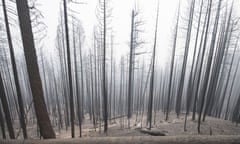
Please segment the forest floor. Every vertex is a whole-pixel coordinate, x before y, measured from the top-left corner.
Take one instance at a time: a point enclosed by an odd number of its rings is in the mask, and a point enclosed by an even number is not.
[[[188,117],[187,124],[187,131],[184,131],[184,119],[185,115],[183,114],[177,118],[175,113],[171,113],[169,116],[169,120],[167,121],[164,120],[165,117],[163,113],[157,113],[154,123],[154,116],[153,118],[152,131],[159,131],[165,133],[167,136],[190,135],[240,135],[240,127],[230,121],[228,121],[211,117],[206,117],[206,121],[201,123],[201,132],[202,133],[198,134],[197,129],[197,121],[192,121],[191,113]],[[133,115],[130,121],[130,128],[128,128],[128,122],[126,117],[116,118],[109,121],[108,130],[107,134],[103,133],[103,122],[101,128],[98,127],[100,124],[94,128],[92,123],[86,115],[83,122],[82,127],[82,137],[97,137],[108,136],[112,137],[131,136],[148,136],[148,134],[145,134],[139,131],[141,127],[141,114],[136,121],[136,115]],[[71,130],[69,126],[68,131],[64,130],[59,131],[55,128],[57,138],[71,138]],[[146,116],[143,116],[142,125],[142,129],[146,128]],[[79,129],[78,125],[75,125],[75,134],[77,138],[79,135]]]
[[[204,144],[202,143],[213,144],[217,143],[220,144],[240,144],[240,127],[230,121],[228,121],[211,117],[207,117],[205,122],[201,122],[201,132],[202,133],[198,134],[197,129],[197,121],[192,121],[192,117],[190,113],[187,120],[187,131],[184,131],[184,119],[185,115],[181,114],[178,119],[175,113],[169,113],[169,120],[165,122],[165,116],[162,112],[158,112],[155,118],[153,114],[153,122],[151,132],[160,132],[166,134],[166,136],[152,136],[141,131],[141,115],[138,116],[137,121],[134,114],[130,120],[130,128],[128,128],[128,121],[126,117],[117,117],[114,119],[109,120],[108,131],[106,135],[103,131],[103,123],[99,129],[100,123],[97,124],[96,128],[93,127],[93,124],[88,115],[86,113],[82,126],[82,137],[84,138],[79,139],[79,127],[76,120],[75,131],[75,139],[71,139],[71,129],[69,126],[67,131],[65,127],[63,129],[59,130],[58,126],[54,126],[54,131],[55,129],[57,139],[41,141],[37,129],[36,122],[28,121],[28,125],[27,129],[28,133],[28,140],[23,140],[22,134],[19,128],[19,124],[17,127],[17,122],[15,122],[15,132],[17,136],[17,140],[4,140],[0,139],[0,144],[34,144],[64,144],[75,143],[73,144],[81,143],[92,144],[99,143],[97,144],[130,143],[142,143],[155,144],[159,143],[166,144],[170,143],[175,144]],[[143,115],[142,124],[142,129],[147,131],[146,120],[146,115]]]

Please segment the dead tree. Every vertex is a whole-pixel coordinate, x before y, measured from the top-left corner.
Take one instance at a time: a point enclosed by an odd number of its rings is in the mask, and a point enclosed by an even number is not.
[[[101,37],[100,44],[101,42],[102,53],[101,51],[102,57],[102,65],[101,63],[102,69],[102,81],[101,85],[102,89],[102,102],[103,112],[104,128],[104,132],[106,133],[108,129],[108,96],[107,79],[106,56],[107,42],[108,26],[109,22],[108,18],[109,18],[111,14],[111,9],[110,11],[109,6],[110,2],[107,0],[99,0],[98,9],[97,9],[99,13],[97,15],[99,22],[99,29]]]
[[[4,115],[2,109],[3,109],[1,103],[0,105],[0,124],[2,136],[3,139],[7,139],[6,138],[5,126]]]
[[[153,47],[152,60],[151,77],[150,80],[149,99],[148,114],[149,129],[151,129],[152,125],[152,115],[153,99],[154,84],[154,80],[155,64],[155,60],[156,50],[157,40],[158,24],[159,7],[159,5],[158,3],[157,12],[156,19],[155,30],[154,43]]]
[[[9,106],[7,99],[7,97],[5,92],[2,76],[0,72],[0,97],[2,105],[2,106],[5,116],[6,121],[9,134],[9,136],[11,139],[15,139],[14,129],[13,128],[12,121],[10,113]]]
[[[134,29],[134,11],[133,9],[132,14],[131,30],[131,40],[130,45],[129,64],[129,73],[128,88],[128,109],[127,113],[128,121],[128,128],[130,128],[130,120],[129,120],[131,117],[131,108],[132,92],[132,72],[133,56],[133,45],[134,31],[133,33]]]
[[[238,46],[239,37],[238,35],[237,40],[235,44],[233,54],[231,59],[229,71],[227,75],[227,80],[226,85],[229,85],[229,81],[232,70],[234,60],[236,55],[236,51]],[[227,100],[227,104],[225,114],[225,118],[223,119],[227,120],[228,118],[229,112],[228,114],[229,110],[229,107],[231,95],[231,94],[230,92]],[[234,80],[233,81],[234,83]],[[231,91],[231,88],[230,89]]]
[[[70,109],[70,113],[71,129],[71,135],[73,139],[75,137],[74,120],[74,103],[73,94],[72,77],[71,61],[70,52],[70,44],[69,37],[68,22],[67,5],[67,4],[66,0],[63,1],[64,13],[65,30],[66,41],[67,55],[67,64],[69,83],[69,95]]]
[[[128,128],[130,128],[130,119],[132,116],[133,108],[133,104],[134,86],[134,77],[135,61],[135,57],[142,54],[142,52],[138,53],[137,54],[136,49],[141,47],[141,46],[144,42],[141,40],[139,34],[144,30],[141,30],[141,27],[143,24],[142,20],[140,18],[140,14],[138,10],[134,9],[132,10],[131,21],[131,25],[130,44],[130,48],[129,57],[128,62],[129,60],[128,75],[128,84],[126,85],[127,87],[127,112],[128,124]]]
[[[188,24],[187,31],[187,35],[185,43],[184,57],[183,61],[182,68],[180,76],[180,80],[178,89],[177,93],[176,104],[176,106],[175,108],[178,118],[181,110],[181,106],[183,91],[184,81],[185,77],[186,67],[187,63],[188,55],[190,44],[191,35],[192,27],[195,5],[195,0],[192,0],[191,2],[191,6],[189,14]]]
[[[25,120],[24,115],[24,105],[21,92],[19,79],[18,77],[18,73],[16,63],[14,52],[12,41],[10,30],[8,18],[6,5],[5,0],[2,0],[3,10],[4,14],[5,22],[6,29],[8,42],[10,51],[10,55],[11,61],[13,68],[13,72],[15,83],[17,93],[19,108],[20,112],[19,117],[20,115],[20,121],[21,127],[23,131],[23,135],[26,140],[27,138],[27,133]]]
[[[170,70],[169,81],[168,86],[167,101],[166,116],[165,120],[167,121],[168,120],[168,116],[170,109],[169,111],[170,107],[170,101],[172,86],[173,72],[174,68],[175,54],[177,41],[178,33],[179,18],[180,12],[180,2],[179,5],[177,16],[177,20],[174,30],[175,33],[174,36],[173,46],[171,58]]]
[[[193,97],[194,98],[193,94],[194,82],[196,67],[198,67],[194,65],[196,65],[195,61],[195,57],[197,52],[196,53],[197,47],[199,34],[200,30],[202,14],[203,6],[203,0],[201,0],[200,10],[198,19],[197,24],[198,22],[196,37],[194,47],[193,57],[191,69],[189,79],[187,90],[186,103],[186,111],[185,115],[184,130],[184,131],[188,130],[186,128],[187,116],[189,114],[190,108],[192,101]],[[200,50],[198,52],[200,55]],[[195,66],[195,70],[194,68]]]
[[[205,95],[207,87],[207,84],[209,76],[211,64],[212,56],[213,56],[214,44],[212,43],[213,41],[211,43],[210,50],[208,58],[207,66],[204,79],[203,80],[203,87],[201,88],[200,95],[201,99],[200,103],[200,107],[198,119],[198,133],[200,133],[200,129],[201,117],[202,112],[205,100]],[[207,45],[208,31],[208,30],[210,23],[212,8],[212,0],[209,0],[208,7],[208,18],[207,25],[206,29],[204,42],[203,46],[203,50],[205,50]],[[212,41],[214,37],[215,39],[214,35],[216,35],[217,29],[217,25],[212,38]],[[203,55],[205,54],[203,51]]]
[[[205,73],[208,74],[210,71],[211,65],[212,63],[214,48],[216,44],[217,34],[219,21],[221,6],[222,0],[219,0],[218,5],[218,7],[215,19],[213,31],[210,47],[209,55],[207,64],[207,68],[209,68],[209,72]],[[212,71],[212,75],[207,77],[207,79],[209,79],[209,78],[210,76],[209,86],[208,94],[205,90],[203,97],[203,99],[207,98],[206,107],[207,107],[208,104],[209,106],[210,99],[214,96],[210,93],[215,89],[216,84],[214,84],[215,81],[213,80],[217,79],[218,75],[217,70],[216,72],[217,65],[215,65],[214,69]],[[201,116],[201,113],[198,115]],[[205,87],[204,84],[203,87]],[[207,108],[205,108],[206,111]],[[206,74],[205,76],[207,76]],[[205,84],[207,84],[206,82]]]
[[[203,48],[203,43],[205,36],[204,38],[205,34],[205,31],[208,32],[209,26],[207,28],[207,24],[208,22],[206,21],[210,21],[208,19],[208,6],[207,8],[207,12],[205,14],[204,19],[203,26],[201,34],[199,49],[199,52],[198,52],[196,64],[194,77],[193,82],[194,80],[193,85],[194,83],[193,90],[193,96],[194,100],[193,104],[193,108],[192,112],[193,110],[192,120],[195,120],[195,114],[197,109],[197,105],[198,95],[200,87],[199,87],[201,79],[201,77],[203,70],[203,64],[204,54],[206,49]]]
[[[34,40],[33,36],[31,23],[29,9],[27,0],[22,0],[24,1],[16,1],[17,8],[20,27],[25,56],[27,67],[29,78],[31,88],[32,92],[33,100],[35,108],[35,112],[37,117],[38,123],[40,130],[41,136],[46,139],[49,138],[54,138],[56,137],[53,129],[51,125],[49,117],[47,111],[46,105],[44,100],[42,84],[41,81],[39,71],[37,60],[36,52],[34,44]]]
[[[106,81],[106,71],[105,73],[106,69],[106,31],[107,33],[106,26],[106,1],[104,0],[103,5],[103,85],[102,83],[103,87],[103,101],[104,113],[103,111],[104,115],[104,132],[107,132],[108,128],[108,100],[107,92]]]

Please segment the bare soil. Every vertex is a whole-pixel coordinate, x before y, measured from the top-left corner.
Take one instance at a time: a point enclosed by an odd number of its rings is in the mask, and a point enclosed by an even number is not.
[[[184,128],[184,114],[180,115],[177,119],[176,114],[172,113],[169,116],[169,120],[165,122],[164,118],[165,118],[163,113],[156,114],[155,123],[153,119],[152,129],[150,130],[157,131],[165,132],[167,136],[179,136],[186,135],[184,136],[199,135],[240,135],[240,128],[230,121],[228,121],[211,117],[207,117],[205,122],[201,122],[201,132],[202,133],[198,134],[197,129],[197,121],[192,121],[191,113],[188,117],[187,124],[187,131],[184,131],[183,126]],[[140,115],[136,121],[136,115],[132,115],[134,116],[130,120],[130,128],[128,128],[128,122],[126,117],[114,119],[109,122],[108,132],[103,134],[103,123],[100,129],[98,123],[96,128],[94,128],[92,123],[87,116],[86,116],[82,126],[83,128],[82,133],[82,137],[104,137],[106,136],[111,137],[134,136],[150,136],[146,133],[142,133],[137,129],[141,129],[141,117]],[[57,138],[71,138],[70,126],[68,130],[69,131],[63,130],[59,132],[56,128],[56,131]],[[147,129],[146,122],[146,116],[143,116],[142,123],[142,129]],[[75,127],[76,138],[79,136],[79,129],[77,124]]]

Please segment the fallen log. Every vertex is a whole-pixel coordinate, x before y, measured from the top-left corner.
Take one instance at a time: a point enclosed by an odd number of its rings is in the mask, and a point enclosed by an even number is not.
[[[167,135],[165,131],[154,130],[142,129],[135,129],[144,134],[147,134],[153,136],[166,136]]]
[[[143,129],[139,131],[142,133],[147,134],[153,136],[166,136],[166,133],[165,133],[161,131],[147,130],[143,130]]]
[[[153,136],[167,136],[167,131],[163,131],[157,130],[153,129],[155,130],[151,129],[153,130],[145,129],[138,128],[134,129],[144,134],[147,134]]]
[[[143,143],[150,144],[160,144],[158,143],[165,144],[170,144],[168,143],[175,144],[239,144],[240,142],[240,135],[219,135],[215,136],[199,135],[192,136],[194,135],[190,136],[168,136],[160,137],[144,136],[124,137],[90,137],[86,138],[66,139],[61,139],[41,140],[29,140],[31,139],[25,140],[4,140],[0,139],[0,144],[80,144],[127,144],[125,143],[130,144],[132,143],[137,144],[145,144]]]

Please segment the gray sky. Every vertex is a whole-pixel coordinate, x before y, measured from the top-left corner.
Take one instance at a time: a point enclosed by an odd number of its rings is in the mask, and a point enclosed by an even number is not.
[[[128,43],[130,39],[130,29],[131,15],[131,11],[137,1],[141,14],[142,19],[144,22],[144,32],[143,36],[145,37],[147,49],[151,49],[153,43],[154,29],[156,14],[157,4],[157,0],[130,0],[126,1],[120,0],[112,0],[112,6],[113,10],[112,15],[113,16],[111,24],[114,30],[114,41],[115,45],[114,49],[117,54],[117,58],[129,51]],[[162,64],[165,62],[169,45],[170,40],[171,40],[173,24],[178,2],[178,0],[159,0],[160,4],[158,34],[158,43],[157,54],[160,58]],[[44,21],[48,28],[48,36],[46,42],[48,50],[54,48],[56,34],[56,30],[58,22],[59,16],[60,0],[40,0],[37,2],[41,4],[40,10],[44,16]],[[67,6],[80,13],[78,17],[82,22],[83,27],[85,31],[86,37],[86,44],[91,47],[92,41],[93,26],[97,24],[96,15],[96,7],[98,0],[84,0],[82,1],[88,4],[80,5],[76,5],[70,4]]]

